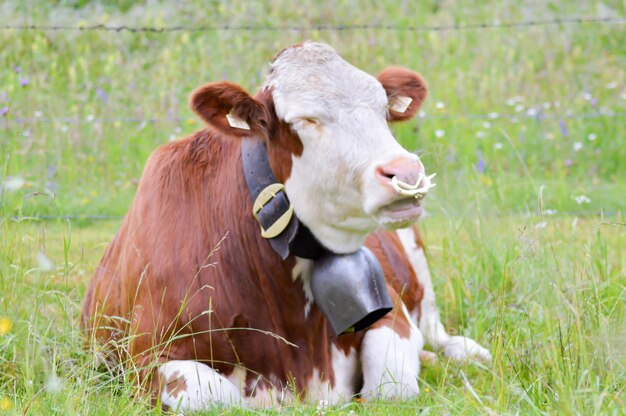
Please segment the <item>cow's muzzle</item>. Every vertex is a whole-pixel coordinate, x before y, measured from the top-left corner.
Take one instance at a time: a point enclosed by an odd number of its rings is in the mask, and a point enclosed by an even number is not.
[[[311,286],[315,302],[325,315],[337,335],[361,330],[366,328],[381,318],[391,310],[393,305],[387,289],[382,269],[375,255],[368,248],[363,247],[355,253],[344,255],[330,253],[315,261],[311,278]]]

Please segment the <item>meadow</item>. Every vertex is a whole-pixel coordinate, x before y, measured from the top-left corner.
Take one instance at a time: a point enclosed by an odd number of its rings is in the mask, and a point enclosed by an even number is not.
[[[96,356],[84,348],[78,320],[85,287],[132,200],[146,158],[157,147],[203,127],[187,106],[187,94],[206,81],[229,79],[254,92],[262,82],[269,61],[280,49],[307,38],[327,42],[351,63],[375,75],[388,65],[402,65],[419,71],[429,83],[430,95],[417,119],[392,127],[402,145],[419,153],[428,171],[437,173],[437,186],[427,197],[428,216],[421,221],[441,313],[448,330],[471,337],[492,350],[493,362],[487,366],[474,363],[458,366],[440,356],[437,366],[422,368],[419,396],[407,402],[372,401],[329,408],[300,405],[282,409],[287,414],[610,414],[626,414],[626,3],[595,0],[546,2],[363,1],[321,2],[312,0],[236,1],[28,1],[8,0],[0,3],[0,414],[98,414],[149,415],[162,413],[135,393],[131,375],[98,372]],[[112,27],[181,27],[181,31],[66,30],[100,24]],[[215,409],[226,414],[246,413],[239,409]],[[564,22],[569,16],[598,19]],[[509,26],[510,22],[534,23]]]

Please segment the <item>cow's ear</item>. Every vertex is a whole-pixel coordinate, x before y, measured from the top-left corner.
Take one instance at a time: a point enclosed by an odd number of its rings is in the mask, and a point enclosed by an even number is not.
[[[378,79],[381,83],[386,91],[388,99],[388,122],[401,121],[409,119],[414,116],[421,106],[427,95],[427,87],[425,82],[420,75],[411,70],[399,67],[388,67],[379,74]]]
[[[267,136],[269,120],[268,112],[264,105],[252,97],[240,86],[229,82],[216,82],[203,85],[191,93],[189,101],[191,109],[196,113],[208,124],[228,134],[244,137],[244,136],[259,135]]]

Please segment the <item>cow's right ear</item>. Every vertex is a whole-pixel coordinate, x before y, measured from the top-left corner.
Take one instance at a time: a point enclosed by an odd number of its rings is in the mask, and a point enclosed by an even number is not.
[[[216,82],[203,85],[191,93],[189,101],[191,109],[197,114],[208,124],[227,134],[235,135],[241,137],[255,135],[267,136],[269,123],[269,117],[268,112],[264,105],[252,97],[240,86],[229,82]]]

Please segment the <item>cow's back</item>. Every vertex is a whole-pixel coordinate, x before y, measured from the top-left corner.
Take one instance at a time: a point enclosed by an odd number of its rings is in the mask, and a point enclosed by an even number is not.
[[[237,211],[245,209],[245,203],[233,203],[233,193],[241,192],[242,181],[240,176],[241,160],[238,143],[208,130],[204,130],[188,138],[161,146],[150,156],[141,178],[135,198],[116,236],[107,248],[88,288],[83,310],[83,324],[85,329],[105,327],[96,333],[99,342],[118,337],[113,328],[119,328],[124,336],[132,327],[140,329],[142,319],[154,320],[151,324],[165,331],[160,337],[171,335],[177,329],[170,323],[180,314],[181,304],[188,303],[191,295],[202,290],[202,274],[217,259],[211,254],[223,237],[242,225]],[[135,353],[149,346],[133,345]]]

